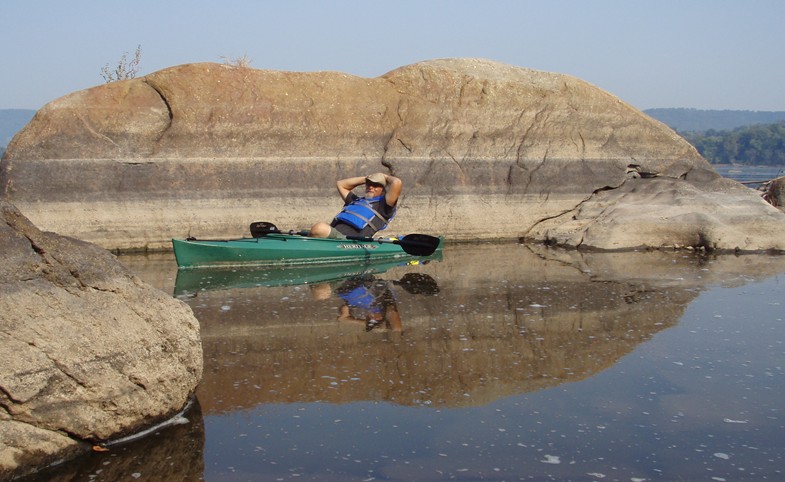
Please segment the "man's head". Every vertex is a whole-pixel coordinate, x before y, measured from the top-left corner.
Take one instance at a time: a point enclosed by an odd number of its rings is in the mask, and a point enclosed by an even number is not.
[[[366,176],[365,181],[365,187],[366,197],[373,197],[380,196],[384,191],[386,183],[386,176],[382,173],[375,173],[370,175]]]

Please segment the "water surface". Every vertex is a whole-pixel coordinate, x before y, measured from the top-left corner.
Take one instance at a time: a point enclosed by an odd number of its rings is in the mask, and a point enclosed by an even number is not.
[[[511,244],[447,245],[442,259],[425,264],[358,268],[352,277],[334,277],[329,273],[240,270],[232,274],[211,272],[178,274],[171,255],[121,256],[142,278],[188,303],[201,323],[205,371],[194,408],[185,415],[189,422],[59,468],[59,480],[156,480],[309,480],[782,480],[785,445],[785,314],[785,258],[762,255],[706,257],[683,252],[590,254]],[[366,303],[346,307],[366,295]]]

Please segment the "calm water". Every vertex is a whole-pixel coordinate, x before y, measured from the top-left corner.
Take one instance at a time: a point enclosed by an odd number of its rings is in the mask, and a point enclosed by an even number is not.
[[[761,183],[785,175],[785,166],[743,166],[721,165],[716,165],[712,167],[721,175],[744,183],[753,188],[757,187],[757,183]]]
[[[201,323],[206,371],[186,423],[164,429],[149,437],[90,456],[46,475],[56,480],[356,480],[526,480],[717,481],[785,480],[785,256],[703,257],[682,253],[587,254],[511,244],[448,245],[442,260],[413,266],[371,266],[362,278],[325,280],[350,273],[299,270],[178,273],[171,255],[120,257],[146,280],[187,302]],[[377,324],[364,321],[369,315],[384,319]],[[345,298],[355,303],[347,314]],[[308,285],[288,284],[308,279]]]

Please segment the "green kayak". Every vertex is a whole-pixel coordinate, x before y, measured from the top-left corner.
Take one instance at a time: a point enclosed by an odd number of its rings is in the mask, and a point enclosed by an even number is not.
[[[419,234],[412,234],[396,238],[363,238],[357,237],[341,240],[309,237],[297,234],[271,233],[259,237],[224,240],[172,239],[175,257],[179,268],[246,266],[250,265],[263,266],[314,264],[368,263],[373,261],[412,258],[427,256],[442,248],[442,238]]]

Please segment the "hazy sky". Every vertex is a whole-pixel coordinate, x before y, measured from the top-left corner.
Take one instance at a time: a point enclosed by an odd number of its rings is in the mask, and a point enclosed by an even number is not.
[[[704,109],[785,110],[785,0],[508,0],[443,1],[413,0],[362,1],[162,0],[0,0],[0,108],[38,108],[62,95],[104,83],[100,69],[107,64],[114,68],[125,51],[131,56],[139,44],[143,55],[138,76],[179,64],[195,62],[222,62],[224,58],[248,57],[253,68],[301,71],[334,70],[371,78],[404,65],[435,58],[480,57],[528,68],[572,75],[596,85],[640,109],[659,107],[690,107]]]

